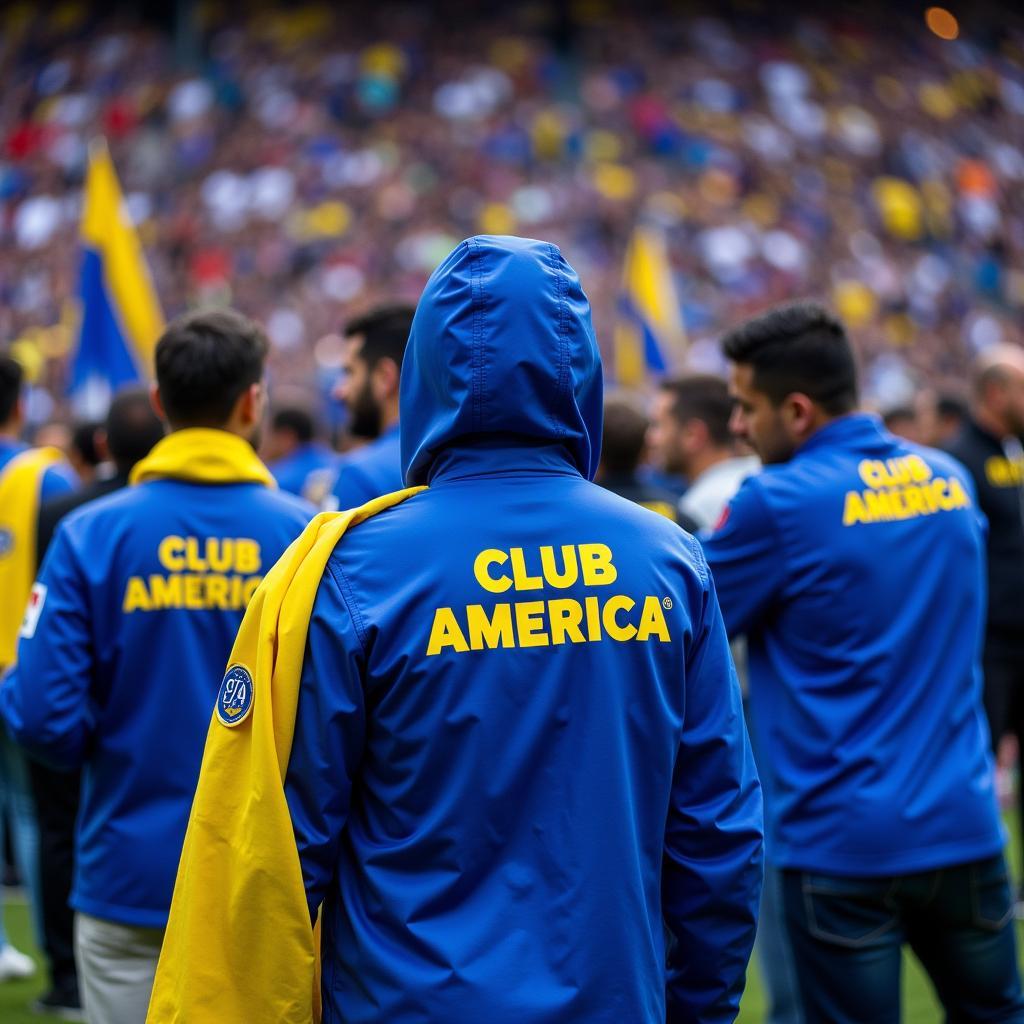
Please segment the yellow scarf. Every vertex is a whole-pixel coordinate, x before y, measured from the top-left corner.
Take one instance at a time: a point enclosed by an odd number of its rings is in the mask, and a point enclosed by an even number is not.
[[[129,482],[135,484],[163,478],[172,478],[196,483],[213,484],[244,482],[257,482],[272,488],[278,486],[270,472],[258,457],[249,442],[238,436],[222,430],[201,428],[188,428],[171,433],[160,440],[146,457],[136,464],[130,475]]]
[[[347,529],[425,489],[411,488],[378,498],[357,509],[318,515],[269,572],[248,607],[229,660],[229,666],[241,666],[252,677],[251,708],[232,728],[223,725],[215,713],[209,729],[200,777],[193,804],[147,1018],[149,1024],[248,1024],[264,1020],[282,1024],[306,1024],[319,1019],[318,948],[310,922],[302,874],[284,789],[293,736],[308,625],[318,587],[334,548]]]
[[[37,527],[42,479],[47,468],[63,459],[63,455],[57,448],[45,447],[21,452],[9,461],[0,475],[0,592],[3,596],[0,617],[0,670],[14,664],[20,628],[37,569],[36,561]]]

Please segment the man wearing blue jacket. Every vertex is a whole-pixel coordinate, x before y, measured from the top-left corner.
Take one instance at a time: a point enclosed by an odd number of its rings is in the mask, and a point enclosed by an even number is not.
[[[349,509],[402,487],[399,429],[399,380],[414,310],[405,305],[388,305],[377,308],[347,324],[343,375],[336,392],[348,409],[350,430],[356,437],[373,437],[369,443],[342,458],[326,507],[333,509]]]
[[[260,591],[266,634],[247,615],[217,704],[246,721],[212,725],[150,1021],[187,1020],[202,1006],[219,1019],[266,981],[284,945],[254,956],[250,903],[296,879],[298,917],[277,924],[292,945],[322,907],[322,995],[324,1024],[480,1024],[649,1024],[733,1021],[753,940],[762,869],[761,799],[725,632],[701,548],[674,523],[592,483],[599,456],[602,402],[601,364],[586,298],[575,273],[552,244],[513,237],[475,237],[460,244],[431,277],[417,309],[401,378],[402,460],[406,484],[425,488],[371,503],[332,547],[315,544],[333,522],[320,516]],[[290,722],[280,719],[294,665],[294,734],[284,774],[280,804],[245,788],[245,769],[270,736],[288,737]],[[290,856],[255,869],[237,835],[281,836],[294,835]],[[275,1020],[302,1022],[303,982]],[[239,777],[238,793],[207,782]],[[216,828],[222,814],[234,816],[234,833]],[[285,807],[282,826],[270,828],[276,806]],[[207,954],[226,966],[204,971]]]
[[[751,700],[767,809],[769,861],[783,870],[783,898],[807,1023],[899,1021],[901,945],[909,942],[931,977],[950,1020],[1024,1021],[1011,918],[1011,902],[983,710],[979,657],[984,605],[984,535],[971,481],[963,467],[945,454],[888,435],[874,417],[858,413],[854,358],[842,325],[820,305],[800,304],[775,310],[733,331],[723,341],[736,403],[732,428],[760,454],[766,469],[745,481],[705,546],[729,632],[748,637]]]
[[[262,416],[266,338],[254,324],[231,312],[208,312],[172,322],[157,344],[154,403],[172,430],[132,471],[130,487],[79,509],[62,521],[46,557],[22,627],[17,666],[0,691],[0,709],[13,737],[35,755],[61,768],[83,767],[83,790],[77,830],[72,904],[76,911],[76,956],[88,1018],[108,1024],[135,1024],[143,1020],[220,672],[249,599],[263,575],[308,522],[312,510],[298,499],[279,493],[251,446]]]

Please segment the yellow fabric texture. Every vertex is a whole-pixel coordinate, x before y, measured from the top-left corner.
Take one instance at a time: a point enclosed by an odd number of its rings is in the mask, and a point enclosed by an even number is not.
[[[44,447],[25,451],[12,458],[0,475],[0,608],[0,669],[14,665],[16,656],[18,637],[26,605],[36,574],[37,527],[42,479],[47,468],[63,460],[63,454],[56,448]]]
[[[171,433],[160,440],[146,457],[134,466],[129,479],[132,485],[156,479],[170,478],[199,483],[210,484],[253,482],[276,488],[276,481],[247,440],[223,430],[200,428],[188,428]]]
[[[380,497],[352,511],[318,514],[269,572],[248,607],[228,663],[244,667],[253,678],[252,711],[239,726],[227,727],[212,717],[147,1018],[148,1024],[253,1024],[262,1020],[279,1024],[306,1024],[319,1019],[318,955],[284,788],[293,736],[308,625],[316,594],[331,554],[347,529],[425,489],[411,488]]]

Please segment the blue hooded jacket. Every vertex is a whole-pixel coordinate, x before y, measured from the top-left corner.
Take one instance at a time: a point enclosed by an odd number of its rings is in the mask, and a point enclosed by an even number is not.
[[[836,419],[812,436],[788,463],[769,466],[743,483],[705,547],[730,633],[748,636],[750,692],[769,822],[767,852],[772,865],[840,876],[887,876],[932,870],[994,855],[1003,847],[982,697],[979,657],[984,608],[984,535],[969,474],[950,456],[893,438],[872,416],[857,414]]]
[[[461,243],[431,277],[416,313],[401,377],[401,444],[405,480],[430,488],[348,530],[327,564],[311,618],[286,790],[312,915],[321,903],[324,1024],[372,1022],[457,1024],[653,1024],[734,1020],[753,938],[761,878],[761,800],[723,624],[700,547],[673,523],[591,483],[599,454],[602,401],[601,367],[587,301],[577,277],[554,245],[525,239],[477,237]]]
[[[38,757],[61,768],[84,767],[71,906],[96,917],[134,926],[161,927],[166,923],[181,848],[218,685],[246,604],[260,579],[307,524],[314,511],[306,502],[256,483],[202,484],[167,478],[134,485],[83,506],[61,521],[38,575],[36,618],[22,630],[17,665],[0,687],[0,711],[14,739]]]

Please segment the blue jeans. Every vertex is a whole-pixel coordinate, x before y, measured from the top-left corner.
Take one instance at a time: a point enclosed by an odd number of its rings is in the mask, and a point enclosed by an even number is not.
[[[42,944],[42,925],[39,900],[39,836],[25,756],[9,737],[0,723],[0,849],[3,843],[5,818],[11,827],[11,845],[18,871],[27,890],[32,911],[37,943]],[[3,926],[2,894],[0,897],[0,948],[8,941]]]
[[[1005,862],[1002,854],[981,861],[905,876],[870,878],[847,878],[790,870],[782,875],[785,916],[795,956],[796,971],[806,1024],[899,1024],[901,947],[908,942],[927,972],[951,1022],[1024,1022],[1024,1001],[1017,966],[1011,891]]]

